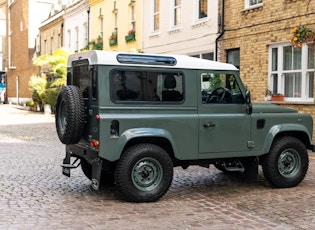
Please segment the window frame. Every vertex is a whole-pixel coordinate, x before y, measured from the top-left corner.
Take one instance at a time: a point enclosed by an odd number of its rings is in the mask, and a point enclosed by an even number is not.
[[[136,5],[132,4],[130,6],[130,31],[133,30],[135,31],[136,29],[136,17],[135,10],[135,6]]]
[[[314,87],[310,85],[310,74],[308,73],[313,73],[314,77],[314,68],[308,68],[308,56],[309,58],[308,51],[309,53],[308,45],[303,45],[302,48],[295,48],[288,42],[275,44],[268,47],[268,89],[272,91],[277,88],[277,92],[271,92],[274,94],[281,94],[286,95],[285,88],[285,74],[301,73],[301,93],[300,97],[291,97],[285,96],[285,102],[314,102]],[[292,50],[297,49],[301,49],[301,67],[298,69],[290,69],[288,70],[284,69],[284,47],[292,47]],[[275,66],[273,64],[273,49],[277,49],[276,51],[277,65]],[[309,93],[313,90],[313,95],[310,97]],[[277,75],[277,79],[273,79],[274,75]],[[311,87],[313,88],[310,92]],[[308,43],[313,45],[313,43]],[[276,67],[274,70],[273,67]]]
[[[257,8],[263,6],[263,0],[255,0],[256,2],[257,3],[251,4],[251,1],[253,0],[244,0],[244,8],[246,9],[250,9]]]
[[[155,70],[144,68],[145,69],[123,68],[115,68],[110,71],[109,76],[109,84],[110,100],[115,104],[183,104],[185,100],[185,75],[183,71],[178,71],[167,69],[159,69]],[[113,97],[113,90],[115,87],[113,84],[114,74],[118,72],[123,72],[127,74],[130,73],[134,73],[138,72],[145,73],[146,77],[148,77],[148,74],[153,74],[155,73],[157,77],[157,81],[156,90],[157,90],[156,95],[158,95],[160,99],[161,100],[145,100],[145,98],[142,100],[134,99],[136,100],[122,99],[118,99]],[[181,83],[181,85],[176,86],[175,90],[179,90],[180,93],[181,91],[182,96],[182,100],[177,100],[169,101],[163,100],[162,93],[166,88],[164,88],[164,79],[167,74],[172,74],[176,75],[177,73],[180,77]],[[149,88],[145,88],[145,92],[148,92],[146,91]]]
[[[160,0],[151,0],[151,29],[151,33],[159,33],[160,29]],[[158,1],[158,10],[157,12],[155,8],[156,4],[156,1]],[[156,28],[156,25],[156,16],[158,16],[158,24]]]
[[[209,4],[208,0],[196,0],[195,4],[196,6],[195,15],[195,19],[196,23],[207,21],[209,17]],[[200,1],[206,1],[207,5],[206,7],[207,9],[207,10],[206,14],[207,13],[205,17],[200,17],[201,10],[200,7]]]
[[[170,17],[171,23],[171,29],[181,27],[182,23],[181,10],[182,12],[182,5],[181,1],[180,4],[176,5],[176,0],[172,0],[171,3],[171,8],[170,6],[171,12],[171,19]],[[179,19],[178,23],[177,21],[177,16]],[[178,13],[179,15],[176,14]]]

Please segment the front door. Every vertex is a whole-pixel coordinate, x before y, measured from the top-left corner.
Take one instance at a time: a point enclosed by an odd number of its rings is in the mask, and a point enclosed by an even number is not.
[[[246,112],[245,93],[245,89],[239,86],[242,84],[236,76],[237,72],[232,72],[232,73],[213,71],[214,72],[200,73],[201,97],[198,111],[199,115],[199,148],[200,158],[212,158],[244,156],[249,154],[251,142],[250,141],[251,116]]]

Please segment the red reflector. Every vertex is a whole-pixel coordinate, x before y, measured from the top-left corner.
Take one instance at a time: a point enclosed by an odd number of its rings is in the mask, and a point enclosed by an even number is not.
[[[95,120],[98,121],[100,120],[100,115],[96,114],[98,115],[95,115]]]
[[[91,139],[91,146],[94,147],[98,147],[99,145],[99,141],[93,139],[92,141]]]

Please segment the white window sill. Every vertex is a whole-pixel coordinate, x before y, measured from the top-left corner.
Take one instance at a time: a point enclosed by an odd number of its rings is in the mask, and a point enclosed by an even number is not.
[[[196,21],[195,22],[192,26],[192,28],[195,28],[206,25],[208,21],[208,18],[204,18],[200,19]]]
[[[159,31],[156,31],[152,32],[149,36],[149,38],[155,38],[160,36],[160,32]]]
[[[177,26],[172,28],[167,32],[170,34],[172,34],[180,32],[182,29],[182,27],[181,26]]]

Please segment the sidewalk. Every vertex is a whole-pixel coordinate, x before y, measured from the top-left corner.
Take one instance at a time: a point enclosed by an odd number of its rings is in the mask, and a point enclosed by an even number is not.
[[[5,104],[0,104],[0,125],[21,124],[42,123],[47,123],[54,122],[55,117],[54,114],[50,115],[45,114],[42,112],[35,112],[27,110],[27,107],[13,105]]]

